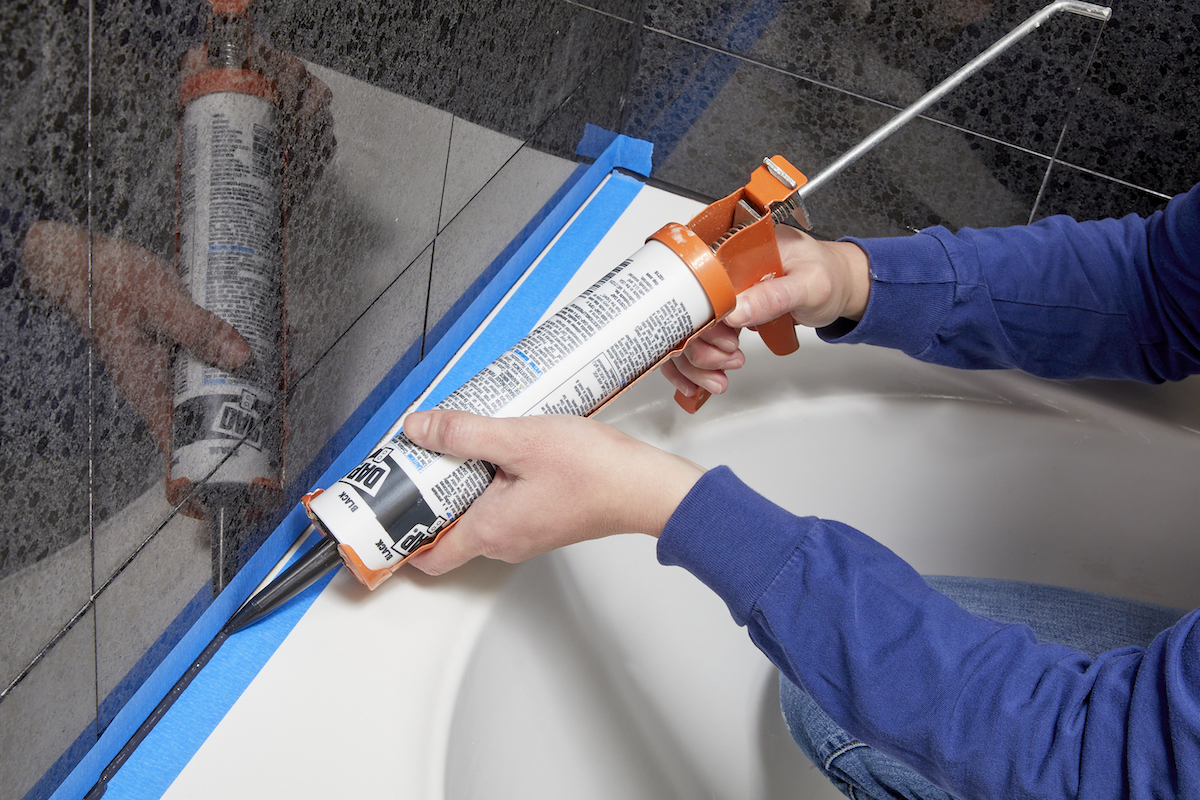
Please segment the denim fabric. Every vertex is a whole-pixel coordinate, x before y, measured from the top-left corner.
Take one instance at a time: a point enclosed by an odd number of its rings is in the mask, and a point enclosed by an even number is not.
[[[1094,655],[1109,650],[1127,646],[1145,647],[1161,632],[1183,618],[1185,611],[1081,591],[1018,582],[943,576],[926,577],[926,582],[973,613],[1007,623],[1027,624],[1041,641],[1054,641]],[[803,690],[781,675],[780,694],[784,717],[799,747],[842,793],[857,800],[949,800],[953,797],[901,763],[863,743],[839,727]]]

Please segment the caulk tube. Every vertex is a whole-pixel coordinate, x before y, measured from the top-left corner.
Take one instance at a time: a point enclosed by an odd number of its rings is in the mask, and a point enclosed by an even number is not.
[[[439,404],[436,408],[462,410],[485,416],[506,417],[552,413],[588,416],[713,320],[714,303],[695,272],[672,248],[654,239],[535,329]],[[485,490],[496,472],[492,464],[434,453],[410,443],[398,422],[387,437],[357,467],[327,490],[314,492],[303,499],[307,512],[321,532],[337,541],[344,562],[361,582],[374,589],[419,548],[434,541]],[[732,290],[722,302],[721,315],[731,308]]]
[[[249,23],[245,0],[212,0],[208,42],[210,67],[186,79],[181,89],[181,122],[176,245],[176,265],[195,302],[231,323],[250,345],[252,357],[247,367],[235,373],[226,372],[178,351],[175,356],[167,494],[172,503],[182,502],[197,484],[201,484],[185,513],[203,517],[225,508],[227,514],[269,509],[281,502],[283,425],[281,385],[283,369],[283,148],[280,113],[272,80],[249,68]]]

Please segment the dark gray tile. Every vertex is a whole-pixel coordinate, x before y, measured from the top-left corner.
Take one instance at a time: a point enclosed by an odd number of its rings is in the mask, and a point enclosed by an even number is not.
[[[1132,213],[1146,216],[1164,207],[1169,200],[1146,191],[1077,169],[1067,164],[1057,163],[1050,172],[1043,194],[1039,202],[1036,215],[1038,219],[1059,214],[1065,214],[1081,220],[1109,218],[1119,218]]]
[[[498,3],[486,8],[461,0],[445,0],[416,4],[379,4],[369,0],[317,3],[282,0],[264,13],[264,24],[279,46],[288,48],[307,59],[438,108],[475,123],[526,140],[538,126],[629,33],[629,22],[570,3]]]
[[[57,768],[39,788],[49,794],[96,739],[95,626],[93,615],[90,611],[63,635],[19,684],[0,701],[0,751],[5,755],[0,761],[0,795],[11,798],[22,798],[57,764]]]
[[[834,0],[747,0],[731,3],[685,3],[680,0],[651,0],[648,7],[652,27],[828,85],[900,107],[910,104],[1044,6],[1041,0],[1021,0],[1007,4]],[[933,118],[1048,155],[1052,154],[1101,23],[1060,13],[1001,55],[925,114]]]
[[[502,256],[511,255],[511,245],[559,191],[577,167],[574,162],[524,146],[438,235],[434,250],[426,316],[426,353],[472,298],[468,290],[481,290],[477,282],[484,275],[494,275],[503,264]]]
[[[105,711],[100,723],[103,728],[149,675],[166,652],[165,648],[153,655],[154,663],[144,663],[144,656],[197,596],[208,597],[207,589],[211,574],[209,526],[207,522],[175,514],[129,565],[120,571],[95,601],[96,651],[96,686]],[[132,519],[136,514],[127,508],[124,514]]]
[[[319,66],[313,72],[331,87],[337,150],[313,192],[298,206],[289,220],[287,267],[288,273],[289,363],[295,374],[305,374],[435,239],[447,167],[453,116],[395,93]]]
[[[91,566],[90,543],[87,537],[81,537],[36,562],[25,566],[0,579],[0,690],[14,681],[75,615],[89,604],[91,593]]]
[[[655,177],[710,197],[720,197],[743,185],[764,157],[780,153],[811,177],[892,115],[891,109],[751,63],[662,36],[648,34],[642,52],[641,70],[632,90],[631,134],[647,137],[655,144]],[[910,229],[942,223],[951,227],[1013,224],[1027,221],[1049,160],[927,120],[917,120],[811,197],[809,204],[818,232],[827,235],[902,235]]]
[[[441,198],[439,228],[443,227],[461,211],[466,204],[503,166],[524,144],[522,140],[492,131],[463,119],[454,119],[446,168],[446,178]]]
[[[383,384],[395,388],[419,358],[433,249],[432,243],[393,282],[314,366],[310,371],[299,379],[289,397],[289,415],[292,431],[287,448],[296,474],[315,476],[328,465],[314,462],[362,404],[373,397],[377,386]]]
[[[1200,106],[1200,76],[1195,68],[1200,58],[1200,16],[1194,3],[1177,0],[1151,0],[1147,2],[1118,1],[1101,38],[1095,60],[1081,91],[1081,95],[1060,155],[1065,161],[1151,190],[1171,195],[1187,191],[1197,180],[1196,164],[1200,163],[1200,139],[1196,127],[1196,108]]]

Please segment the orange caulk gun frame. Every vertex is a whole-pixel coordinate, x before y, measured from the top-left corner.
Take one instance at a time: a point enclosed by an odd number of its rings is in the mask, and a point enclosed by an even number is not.
[[[734,308],[737,294],[755,284],[783,273],[774,227],[800,205],[798,190],[807,182],[806,177],[783,157],[776,155],[754,171],[747,185],[726,197],[707,206],[686,225],[671,222],[650,237],[668,247],[693,270],[713,305],[714,319],[704,330],[722,319]],[[789,316],[783,316],[754,328],[774,354],[784,356],[799,348],[794,323]],[[675,401],[689,413],[695,413],[711,394],[699,387],[692,397],[676,392]]]

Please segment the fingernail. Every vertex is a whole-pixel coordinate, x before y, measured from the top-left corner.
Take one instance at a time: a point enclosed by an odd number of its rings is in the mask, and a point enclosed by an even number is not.
[[[407,417],[404,424],[404,431],[409,438],[415,442],[423,440],[428,431],[430,421],[428,412],[416,412]]]
[[[736,301],[735,307],[725,318],[725,323],[732,327],[742,327],[748,322],[750,315],[749,308],[744,298],[738,297]]]

